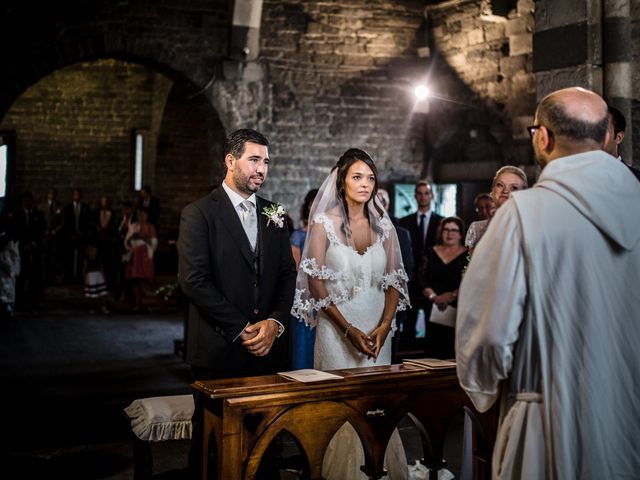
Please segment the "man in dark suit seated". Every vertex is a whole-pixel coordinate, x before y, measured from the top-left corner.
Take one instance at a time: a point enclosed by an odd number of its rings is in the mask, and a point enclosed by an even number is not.
[[[402,329],[402,338],[409,340],[414,339],[416,335],[416,323],[418,312],[421,308],[425,313],[425,323],[427,323],[431,311],[432,303],[422,294],[418,277],[420,273],[424,255],[427,249],[435,244],[438,225],[443,217],[432,211],[431,206],[433,195],[430,183],[425,180],[419,180],[415,186],[415,197],[419,209],[414,213],[400,219],[400,225],[409,231],[412,241],[412,247],[414,258],[414,271],[409,284],[411,307],[408,313],[406,322]]]
[[[255,195],[266,179],[270,161],[268,155],[268,140],[255,130],[241,129],[227,136],[224,159],[227,170],[222,185],[203,198],[185,207],[182,213],[178,243],[180,284],[190,303],[187,328],[186,360],[191,366],[194,379],[200,380],[272,374],[286,367],[286,339],[283,335],[293,301],[296,273],[287,230],[282,222],[268,221],[264,211],[275,204]],[[204,397],[196,393],[191,452],[189,456],[189,469],[193,478],[201,478],[202,458]]]

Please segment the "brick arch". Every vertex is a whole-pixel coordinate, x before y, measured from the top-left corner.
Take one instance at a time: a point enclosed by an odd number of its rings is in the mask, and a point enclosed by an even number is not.
[[[117,60],[113,57],[95,62],[85,61],[60,68],[41,78],[14,101],[0,123],[1,128],[17,131],[17,141],[14,174],[9,180],[12,196],[27,190],[33,191],[39,204],[49,187],[57,187],[61,202],[67,203],[72,188],[79,187],[85,190],[84,199],[94,207],[100,194],[108,195],[117,211],[124,200],[135,201],[137,194],[131,189],[130,134],[133,128],[147,128],[149,144],[156,143],[155,153],[146,149],[147,159],[153,159],[147,168],[143,182],[151,185],[154,193],[161,201],[161,225],[158,231],[162,242],[158,258],[168,258],[166,271],[174,268],[165,240],[173,237],[177,228],[180,211],[185,204],[206,193],[221,176],[221,153],[225,132],[217,111],[205,95],[199,95],[194,84],[176,72],[170,73],[173,84],[166,79],[159,82],[165,85],[163,94],[157,95],[156,83],[169,69],[158,67],[156,61],[132,62],[130,57],[120,55]],[[121,96],[132,84],[130,80],[124,80],[124,89],[120,90],[119,81],[127,76],[132,68],[137,81],[147,78],[149,83],[142,83],[140,101],[130,95]],[[149,117],[155,105],[154,98],[162,98],[159,109]],[[171,115],[165,129],[165,114],[168,104]],[[77,83],[64,83],[74,74]],[[149,91],[148,100],[144,95],[145,87]],[[42,125],[57,126],[40,130]],[[104,115],[99,105],[105,105]],[[162,169],[158,170],[160,156]]]
[[[175,80],[189,84],[195,93],[202,90],[211,79],[223,54],[228,34],[228,6],[226,2],[192,2],[187,5],[156,5],[152,2],[120,2],[112,0],[101,2],[67,2],[50,9],[43,9],[37,17],[33,15],[32,8],[17,0],[8,0],[3,6],[0,18],[0,61],[3,67],[3,74],[0,79],[0,119],[4,116],[13,102],[28,88],[57,69],[80,62],[110,58],[142,64]]]
[[[62,44],[49,53],[43,52],[36,56],[32,57],[28,63],[24,60],[10,64],[4,64],[7,74],[0,77],[0,119],[5,115],[15,101],[30,87],[57,70],[77,63],[94,61],[102,59],[114,59],[143,65],[166,76],[176,83],[183,85],[195,96],[203,92],[207,81],[197,77],[185,68],[189,66],[175,62],[175,64],[165,63],[169,59],[161,58],[164,52],[147,52],[148,56],[122,51],[109,52],[105,50],[99,52],[92,41],[87,40],[85,44],[79,43],[73,46]],[[154,53],[159,55],[154,58]]]

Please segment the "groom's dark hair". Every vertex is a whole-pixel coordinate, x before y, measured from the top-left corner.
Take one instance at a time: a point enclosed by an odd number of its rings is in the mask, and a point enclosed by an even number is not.
[[[228,135],[225,141],[224,157],[225,156],[230,153],[233,157],[238,158],[242,156],[244,152],[246,143],[249,142],[261,145],[268,146],[269,142],[265,136],[253,129],[239,129]]]

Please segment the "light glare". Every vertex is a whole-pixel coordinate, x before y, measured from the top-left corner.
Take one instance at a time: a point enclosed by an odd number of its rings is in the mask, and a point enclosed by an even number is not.
[[[423,85],[417,85],[414,90],[414,94],[416,98],[418,101],[422,101],[426,100],[429,96],[429,90],[427,86]]]

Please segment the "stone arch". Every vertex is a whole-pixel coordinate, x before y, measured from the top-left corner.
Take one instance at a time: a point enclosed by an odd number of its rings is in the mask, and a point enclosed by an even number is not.
[[[94,137],[86,132],[83,137],[92,143],[83,149],[78,144],[65,151],[64,143],[69,141],[69,130],[63,128],[46,128],[39,137],[29,126],[37,124],[36,120],[19,123],[31,115],[24,113],[17,119],[14,112],[22,108],[19,99],[11,102],[11,107],[3,117],[3,127],[17,131],[14,177],[8,179],[13,191],[8,191],[11,197],[27,190],[33,191],[39,204],[43,201],[47,190],[53,186],[59,190],[59,198],[64,205],[68,202],[72,188],[79,187],[84,189],[84,198],[92,208],[96,206],[98,197],[104,193],[112,199],[112,206],[118,215],[122,201],[135,201],[137,194],[132,188],[131,147],[130,127],[142,127],[147,129],[145,153],[145,175],[142,182],[151,185],[154,193],[161,201],[161,216],[158,231],[160,238],[156,264],[158,272],[173,273],[177,265],[175,248],[168,240],[176,238],[180,212],[186,204],[204,195],[223,175],[223,166],[220,160],[225,131],[216,110],[204,95],[199,95],[192,81],[154,61],[127,62],[147,71],[155,79],[164,78],[158,95],[154,81],[152,97],[161,98],[150,108],[158,110],[146,124],[144,120],[137,125],[122,124],[122,133],[114,125],[111,130],[116,136],[110,138],[107,132],[100,132]],[[112,57],[89,62],[79,63],[55,70],[50,75],[44,76],[30,86],[37,91],[39,82],[51,81],[54,75],[62,75],[64,69],[73,69],[83,65],[94,65],[107,62],[120,63],[129,57],[120,55],[117,60]],[[41,93],[42,109],[54,111],[54,105]],[[60,132],[64,132],[56,142],[45,147],[42,139],[54,137]],[[117,88],[106,88],[105,92],[117,96]],[[29,86],[19,97],[29,98]],[[184,158],[174,153],[181,147],[184,151]],[[170,123],[166,118],[167,109],[173,114]],[[95,131],[99,131],[102,123],[95,121]],[[169,135],[161,136],[164,130],[169,130]],[[184,116],[188,116],[189,121],[184,123]]]
[[[184,80],[192,86],[194,93],[202,91],[219,67],[217,60],[223,57],[228,31],[228,5],[223,2],[213,2],[206,5],[185,5],[178,8],[155,6],[146,2],[112,2],[63,4],[34,17],[31,6],[12,1],[3,10],[3,27],[0,33],[0,55],[3,65],[3,74],[0,80],[0,118],[4,115],[13,101],[30,86],[45,76],[60,68],[80,62],[110,58],[142,64],[169,77],[174,81]]]

